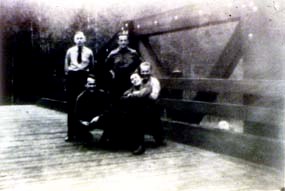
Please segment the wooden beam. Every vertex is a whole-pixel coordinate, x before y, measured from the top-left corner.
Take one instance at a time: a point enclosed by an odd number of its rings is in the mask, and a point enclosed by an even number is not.
[[[101,47],[98,51],[96,55],[96,59],[97,59],[99,63],[103,63],[105,60],[107,56],[111,50],[112,49],[112,45],[115,44],[118,34],[121,31],[117,31],[110,39],[110,40]]]
[[[63,112],[67,112],[67,102],[63,100],[58,100],[47,98],[42,98],[35,104],[42,107],[44,107],[55,110]]]
[[[251,134],[251,135],[264,137],[276,139],[282,140],[284,141],[285,130],[284,127],[284,122],[280,124],[277,126],[272,125],[264,124],[257,122],[253,122],[245,121],[243,125],[243,133],[246,134]]]
[[[244,94],[261,95],[265,96],[278,97],[283,98],[284,94],[283,93],[285,89],[285,80],[242,80],[220,79],[203,79],[181,78],[161,78],[160,81],[163,88],[168,89],[189,89],[195,91],[200,91],[211,92],[222,93],[226,92]]]
[[[233,72],[238,62],[242,55],[242,36],[241,25],[242,24],[238,23],[231,37],[225,47],[218,60],[213,67],[209,75],[209,78],[229,78]]]
[[[149,42],[149,40],[146,36],[146,38],[141,38],[141,39],[138,44],[139,51],[141,55],[144,59],[145,60],[151,63],[153,67],[153,72],[156,77],[161,77],[166,75],[164,74],[168,72],[162,67],[161,68],[161,64],[157,56]]]
[[[204,5],[194,4],[196,5],[192,5],[167,11],[159,14],[153,15],[146,17],[133,20],[134,26],[134,32],[138,35],[160,35],[166,33],[172,32],[176,32],[182,30],[197,28],[212,25],[236,21],[240,21],[240,15],[239,11],[235,7],[221,6],[217,6],[209,8]]]
[[[234,70],[238,62],[242,55],[242,47],[241,28],[240,23],[238,23],[233,34],[224,49],[218,60],[213,67],[209,75],[209,78],[229,78],[232,73]],[[204,92],[202,91],[197,93],[195,98],[193,100],[204,101],[212,102],[217,99],[218,93],[212,92]],[[196,116],[192,118],[194,119],[192,123],[198,123],[203,119],[204,115],[196,114]]]
[[[196,101],[183,100],[171,99],[160,99],[160,103],[164,108],[169,109],[176,111],[182,111],[185,113],[189,112],[192,113],[196,113],[206,115],[211,115],[231,118],[244,120],[246,121],[250,121],[273,125],[280,126],[283,121],[284,114],[285,114],[283,110],[279,109],[268,108],[248,106],[232,104],[227,104],[211,103]],[[191,114],[189,114],[189,118],[192,118]]]
[[[208,129],[201,126],[178,122],[171,121],[167,120],[163,120],[163,124],[166,130],[166,132],[169,138],[182,143],[191,145],[216,152],[229,155],[240,158],[257,163],[273,167],[279,170],[284,171],[284,151],[285,145],[284,141],[246,134],[232,133],[227,131],[216,129]]]

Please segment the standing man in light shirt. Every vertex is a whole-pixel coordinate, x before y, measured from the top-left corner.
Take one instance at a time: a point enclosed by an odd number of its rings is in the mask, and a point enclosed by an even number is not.
[[[75,120],[74,109],[77,96],[84,90],[86,81],[89,74],[93,72],[94,64],[94,58],[92,50],[84,45],[86,41],[86,38],[83,32],[80,31],[75,34],[74,38],[75,46],[68,49],[65,58],[65,62],[64,69],[66,77],[67,106],[68,117],[67,118],[67,127],[68,125],[66,141],[74,141],[78,138],[76,130],[76,125]]]

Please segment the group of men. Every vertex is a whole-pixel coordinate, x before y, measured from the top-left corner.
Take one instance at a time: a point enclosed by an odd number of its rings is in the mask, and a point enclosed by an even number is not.
[[[75,46],[68,49],[65,59],[66,89],[67,93],[68,113],[67,125],[68,127],[66,141],[89,140],[93,139],[92,135],[89,131],[95,128],[103,129],[103,133],[99,143],[104,144],[111,144],[116,145],[120,142],[126,141],[131,147],[132,153],[136,155],[145,153],[144,138],[144,134],[149,133],[153,135],[157,145],[165,145],[162,126],[160,122],[160,114],[157,102],[160,91],[160,84],[157,78],[152,75],[152,68],[151,64],[142,60],[136,50],[129,48],[128,34],[125,32],[118,33],[118,47],[109,53],[104,63],[95,64],[95,60],[92,50],[85,46],[86,38],[83,32],[77,32],[74,37]],[[101,83],[99,87],[97,81]],[[95,66],[102,65],[99,67]]]

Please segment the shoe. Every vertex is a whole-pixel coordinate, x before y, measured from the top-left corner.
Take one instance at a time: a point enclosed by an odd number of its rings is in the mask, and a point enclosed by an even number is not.
[[[76,141],[75,137],[74,137],[69,136],[65,137],[65,142],[71,142]]]
[[[160,141],[156,140],[155,143],[155,144],[157,147],[162,146],[167,146],[167,144],[165,140],[158,140]]]
[[[110,142],[110,140],[106,137],[101,137],[98,142],[99,145],[101,146],[105,146],[109,144]]]
[[[82,134],[78,137],[78,139],[79,141],[84,142],[92,142],[93,140],[93,136],[90,132],[86,132]]]
[[[144,153],[145,151],[145,147],[143,145],[139,145],[132,153],[134,155],[140,155]]]

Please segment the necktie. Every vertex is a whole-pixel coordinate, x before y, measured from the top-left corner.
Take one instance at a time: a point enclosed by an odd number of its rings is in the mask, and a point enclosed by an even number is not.
[[[82,47],[78,47],[78,51],[77,62],[80,63],[82,62]]]

